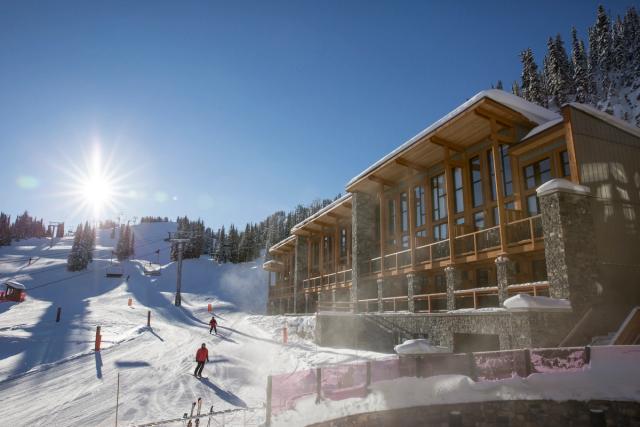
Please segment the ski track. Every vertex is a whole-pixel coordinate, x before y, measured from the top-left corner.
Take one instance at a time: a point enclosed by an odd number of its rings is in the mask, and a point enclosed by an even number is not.
[[[0,248],[0,261],[18,256],[39,257],[26,272],[23,264],[0,264],[0,280],[19,275],[28,288],[68,276],[70,280],[28,293],[27,301],[20,304],[0,304],[0,399],[4,408],[17,408],[21,410],[3,410],[0,426],[109,426],[114,425],[117,377],[120,372],[120,401],[118,421],[122,426],[180,417],[191,409],[191,403],[201,396],[203,411],[262,406],[265,402],[267,375],[306,369],[317,365],[381,356],[375,353],[320,348],[297,335],[290,325],[289,345],[281,344],[282,324],[296,321],[280,316],[261,316],[254,313],[255,308],[266,305],[266,281],[263,272],[255,268],[261,260],[243,265],[217,265],[204,258],[185,261],[183,272],[183,307],[177,308],[172,305],[175,286],[175,266],[168,258],[168,250],[162,250],[162,277],[144,276],[139,260],[125,263],[126,274],[131,276],[130,281],[103,278],[108,258],[95,259],[90,268],[99,272],[75,277],[64,269],[64,258],[60,254],[69,249],[71,239],[65,238],[49,249],[48,244],[35,239]],[[168,243],[161,241],[171,223],[136,225],[137,255],[156,250],[147,242],[158,241],[156,246],[167,249]],[[207,343],[211,363],[205,364],[202,381],[193,377],[195,352],[202,342]],[[218,320],[218,336],[209,335],[207,303],[212,303]],[[102,327],[103,347],[101,352],[92,352],[96,324]],[[116,243],[100,233],[98,239],[102,251]],[[56,306],[63,306],[61,323],[54,322]],[[146,328],[147,309],[152,311],[151,328]],[[63,267],[30,276],[55,264]],[[127,307],[127,298],[133,298],[133,307]]]

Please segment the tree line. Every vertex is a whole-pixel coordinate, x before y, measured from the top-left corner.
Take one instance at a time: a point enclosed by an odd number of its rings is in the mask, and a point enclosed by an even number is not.
[[[557,111],[564,103],[573,102],[588,104],[640,127],[640,106],[639,102],[640,74],[640,20],[635,7],[629,7],[623,17],[617,16],[614,21],[605,10],[603,6],[598,6],[595,24],[588,29],[588,37],[587,44],[580,38],[575,27],[571,28],[571,54],[568,54],[560,34],[547,40],[547,51],[543,59],[541,72],[530,47],[519,54],[522,65],[521,82],[514,82],[512,86],[513,93],[537,104]],[[502,89],[502,84],[499,80],[498,88]]]
[[[13,224],[11,221],[11,216],[0,211],[0,246],[10,245],[13,240],[18,241],[22,239],[35,238],[41,238],[51,236],[52,231],[51,228],[45,228],[44,220],[33,217],[26,210],[23,214],[17,215]],[[64,226],[58,227],[56,237],[60,237],[64,235]]]

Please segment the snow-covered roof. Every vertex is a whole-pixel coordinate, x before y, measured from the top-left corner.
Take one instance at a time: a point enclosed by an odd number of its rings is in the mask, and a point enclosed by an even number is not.
[[[579,103],[573,103],[566,104],[572,107],[602,120],[622,130],[632,134],[635,136],[640,138],[640,128],[637,127],[621,119],[599,110],[591,106]]]
[[[272,250],[277,250],[277,249],[290,243],[294,240],[295,240],[296,236],[292,235],[291,235],[279,242],[270,247],[269,249],[270,253]]]
[[[570,302],[565,299],[559,299],[543,296],[533,296],[526,294],[518,294],[509,298],[507,298],[502,305],[510,311],[571,311],[572,309]]]
[[[292,228],[292,232],[296,231],[335,208],[345,202],[349,201],[352,197],[352,193],[347,193],[333,202],[309,217],[297,224]]]
[[[521,114],[531,121],[538,124],[542,124],[552,120],[563,119],[559,114],[525,100],[522,98],[498,89],[490,89],[478,93],[471,98],[437,121],[373,164],[348,182],[347,188],[401,152],[404,151],[419,141],[426,135],[432,132],[485,98],[490,99],[503,105]]]
[[[18,282],[13,280],[10,280],[6,282],[5,283],[13,288],[18,289],[24,290],[26,289],[25,286]]]
[[[528,132],[521,140],[524,141],[529,139],[537,135],[554,126],[563,122],[563,117],[559,117],[554,119],[535,127]]]

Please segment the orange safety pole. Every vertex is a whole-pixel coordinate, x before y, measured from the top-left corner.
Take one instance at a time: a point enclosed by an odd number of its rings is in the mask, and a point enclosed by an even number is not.
[[[101,329],[100,325],[96,327],[95,346],[95,352],[100,351],[101,337],[101,333],[100,335]]]
[[[212,312],[212,305],[210,302],[208,305],[208,312]]]
[[[286,344],[288,343],[288,330],[287,323],[285,323],[283,330],[283,343]]]
[[[132,298],[129,298],[128,301],[128,306],[131,307],[132,305]]]

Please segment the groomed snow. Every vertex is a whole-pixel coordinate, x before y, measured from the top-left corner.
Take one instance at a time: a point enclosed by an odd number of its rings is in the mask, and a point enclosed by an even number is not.
[[[437,346],[432,344],[426,339],[413,339],[411,340],[407,340],[400,344],[395,346],[394,349],[395,352],[400,355],[415,355],[437,353],[446,353],[450,351],[445,347]]]
[[[339,401],[323,400],[317,405],[314,396],[301,399],[294,409],[278,415],[274,421],[273,426],[301,426],[330,420],[354,414],[427,405],[506,400],[552,400],[557,401],[578,400],[582,401],[603,400],[640,401],[640,388],[637,381],[640,376],[640,346],[625,346],[613,347],[592,347],[590,368],[580,371],[572,372],[533,374],[526,378],[515,377],[498,381],[474,382],[471,378],[461,375],[446,375],[423,378],[401,378],[372,384],[370,394],[362,399],[347,399]]]
[[[260,267],[262,258],[250,263],[218,265],[205,257],[183,261],[182,308],[173,306],[177,267],[169,259],[169,243],[164,241],[168,231],[176,231],[173,222],[135,225],[136,260],[122,262],[126,274],[121,278],[105,278],[105,271],[115,240],[109,239],[109,232],[99,234],[94,260],[87,272],[69,273],[64,266],[73,238],[58,239],[50,250],[48,240],[31,239],[0,248],[0,283],[15,277],[27,287],[27,300],[19,304],[0,303],[0,400],[3,406],[1,425],[114,426],[116,382],[120,372],[119,425],[128,425],[180,417],[197,397],[202,397],[204,407],[219,410],[261,406],[265,403],[267,375],[384,356],[374,353],[317,347],[312,341],[314,317],[263,316],[267,293],[267,275]],[[205,380],[199,381],[193,377],[195,351],[202,342],[208,345],[211,362],[204,367]],[[145,276],[142,266],[150,261],[156,263],[155,249],[160,249],[161,276]],[[207,306],[210,302],[218,319],[219,336],[209,335]],[[92,349],[97,325],[102,327],[102,351],[95,353]],[[289,345],[282,345],[282,328],[287,322],[289,331]],[[61,323],[54,322],[57,307],[62,307]],[[152,311],[151,328],[146,328],[147,310]],[[131,308],[126,304],[130,297],[133,302]],[[27,265],[29,256],[36,260]]]
[[[552,298],[544,296],[534,296],[527,294],[517,294],[505,300],[503,306],[509,311],[571,311],[572,309],[570,301],[563,299]]]

